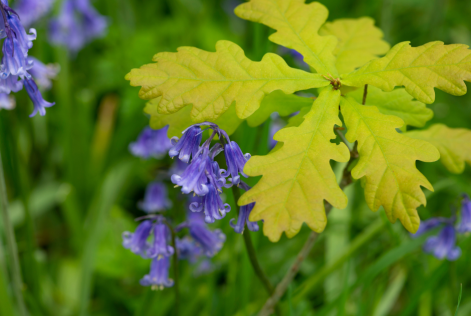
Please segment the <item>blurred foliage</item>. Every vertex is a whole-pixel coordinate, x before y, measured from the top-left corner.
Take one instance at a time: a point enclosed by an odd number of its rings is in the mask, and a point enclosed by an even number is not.
[[[173,289],[153,292],[139,285],[139,279],[148,272],[150,262],[138,257],[121,247],[121,233],[137,226],[132,218],[142,215],[136,204],[143,197],[146,184],[169,167],[171,159],[142,161],[129,155],[127,147],[149,121],[143,113],[144,102],[137,97],[137,88],[130,87],[124,76],[131,69],[149,62],[156,52],[175,51],[178,46],[193,46],[213,51],[217,40],[226,39],[241,45],[251,59],[260,60],[264,52],[278,50],[265,39],[270,32],[267,28],[240,20],[231,11],[238,1],[224,0],[104,0],[93,3],[99,11],[110,18],[111,25],[107,37],[93,42],[75,56],[68,56],[63,49],[49,46],[46,35],[47,21],[38,22],[38,38],[30,54],[46,62],[58,62],[62,70],[51,91],[44,97],[57,103],[44,117],[27,118],[33,107],[23,90],[17,97],[17,108],[13,111],[0,111],[0,144],[25,284],[26,301],[32,315],[172,315]],[[369,210],[361,193],[358,182],[346,189],[351,202],[346,210],[333,210],[326,228],[282,301],[283,315],[453,315],[458,298],[459,284],[463,283],[463,296],[458,315],[470,315],[471,308],[471,273],[468,268],[470,241],[466,236],[458,242],[464,253],[457,262],[440,261],[421,252],[421,240],[412,240],[400,224],[389,224],[382,210],[374,214]],[[268,298],[253,273],[240,235],[233,233],[228,222],[235,212],[213,226],[221,228],[228,237],[223,249],[213,260],[215,271],[198,276],[196,267],[181,261],[181,315],[254,315]],[[372,0],[368,1],[320,0],[329,8],[331,21],[337,18],[371,16],[384,31],[391,45],[408,39],[415,46],[434,40],[471,44],[471,2],[456,0]],[[462,175],[451,174],[439,163],[417,164],[436,189],[427,193],[428,205],[419,209],[422,219],[434,216],[450,216],[462,192],[471,193],[469,165]],[[280,281],[311,231],[305,226],[294,239],[282,238],[278,244],[272,244],[260,233],[252,233],[261,263],[273,283]],[[471,94],[456,98],[437,90],[437,100],[431,107],[435,116],[426,126],[440,122],[452,127],[471,128]],[[254,128],[243,123],[233,136],[245,153],[262,154],[267,152],[268,123]],[[177,190],[171,190],[175,206],[168,214],[177,224],[184,217],[184,206]],[[0,272],[0,301],[5,302],[8,288],[3,268]],[[10,305],[1,303],[0,315],[11,315]],[[233,205],[233,198],[229,194],[226,199]],[[333,167],[339,171],[344,165],[338,164]],[[4,264],[4,254],[0,254],[0,263]]]

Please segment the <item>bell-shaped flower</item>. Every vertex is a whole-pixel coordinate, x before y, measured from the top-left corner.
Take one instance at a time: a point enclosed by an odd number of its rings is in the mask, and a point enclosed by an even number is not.
[[[15,10],[21,18],[21,23],[24,27],[28,27],[35,22],[47,14],[52,8],[54,0],[20,0],[16,5]]]
[[[424,245],[424,251],[427,253],[433,254],[436,258],[441,259],[447,258],[448,260],[453,261],[459,258],[461,254],[461,250],[456,244],[456,234],[455,229],[452,225],[448,224],[440,231],[438,236],[429,237]]]
[[[37,32],[33,27],[28,31],[32,34],[27,34],[23,26],[20,22],[19,18],[15,15],[9,15],[8,20],[10,26],[14,34],[13,36],[17,39],[20,46],[22,50],[24,57],[28,56],[28,50],[32,48],[33,44],[32,40],[36,40],[37,36]]]
[[[141,223],[136,229],[135,233],[128,232],[124,232],[122,236],[123,240],[123,247],[130,250],[134,253],[143,257],[143,258],[147,258],[147,251],[150,246],[149,242],[147,241],[150,234],[153,226],[152,221],[146,220]]]
[[[226,213],[228,213],[231,209],[230,205],[222,201],[220,194],[212,183],[207,184],[208,189],[208,193],[202,198],[202,203],[194,202],[190,204],[190,210],[193,212],[199,212],[204,211],[205,219],[205,223],[212,223],[225,217]]]
[[[182,187],[182,193],[187,194],[193,191],[199,196],[203,196],[208,193],[207,179],[206,172],[209,168],[210,172],[212,169],[211,162],[208,153],[208,149],[203,149],[203,152],[193,159],[184,172],[181,176],[175,174],[171,176],[171,181],[176,185]]]
[[[153,291],[158,289],[162,290],[166,287],[173,287],[174,281],[169,278],[169,274],[170,262],[169,257],[162,257],[158,258],[155,258],[152,260],[150,272],[149,274],[144,276],[140,281],[141,286],[151,286]]]
[[[191,126],[183,132],[183,135],[179,140],[176,136],[171,139],[173,147],[169,150],[169,156],[173,158],[178,155],[179,159],[187,163],[189,162],[191,155],[195,159],[196,154],[198,152],[202,137],[202,132],[200,126]]]
[[[170,237],[170,232],[168,227],[163,223],[158,222],[154,224],[153,228],[154,238],[152,245],[148,248],[147,253],[147,257],[154,258],[156,257],[159,258],[162,256],[168,257],[174,254],[174,249],[172,246],[168,245]]]
[[[232,181],[231,179],[232,184],[238,185],[240,181],[239,173],[245,177],[248,176],[243,173],[243,169],[251,154],[243,154],[240,148],[236,142],[232,141],[224,145],[224,150],[228,171],[232,177]]]
[[[249,220],[249,216],[252,210],[255,205],[255,203],[251,203],[247,205],[245,205],[240,207],[239,216],[236,224],[235,219],[231,219],[230,224],[230,225],[234,230],[237,233],[242,234],[246,224],[247,228],[251,231],[258,231],[259,227],[257,222],[252,222]]]
[[[168,126],[161,129],[155,130],[149,127],[145,127],[138,137],[138,139],[134,142],[129,145],[129,149],[131,153],[135,156],[142,158],[147,159],[151,157],[155,158],[159,158],[163,157],[172,146],[170,141],[167,136]]]
[[[469,197],[470,196],[465,195],[462,202],[461,213],[461,220],[459,224],[458,225],[457,231],[460,233],[464,233],[469,232],[471,231],[471,201]]]
[[[412,237],[418,237],[431,230],[445,223],[450,222],[450,220],[446,218],[438,217],[434,218],[431,218],[427,220],[423,221],[420,222],[420,224],[419,228],[415,234],[412,234]]]
[[[191,237],[200,245],[205,255],[211,257],[218,253],[222,248],[226,238],[224,234],[218,229],[213,231],[209,230],[203,219],[199,213],[188,213],[188,226]]]
[[[29,70],[29,74],[33,77],[39,87],[43,89],[48,90],[52,87],[51,79],[55,79],[59,72],[59,65],[50,64],[46,65],[37,59],[33,57],[28,58],[33,61],[33,67]]]
[[[139,202],[138,207],[145,212],[150,213],[162,211],[167,209],[172,206],[172,202],[168,198],[167,186],[161,182],[154,181],[156,182],[152,182],[147,186],[144,199],[143,201]]]
[[[15,37],[7,37],[4,41],[2,49],[3,53],[2,65],[1,74],[1,78],[6,79],[9,75],[25,77],[30,77],[30,75],[26,72],[33,67],[33,61],[25,57],[19,42]]]
[[[34,106],[34,110],[30,117],[34,116],[39,112],[41,116],[45,116],[46,112],[45,108],[53,106],[56,103],[51,103],[44,100],[41,93],[38,88],[34,80],[33,79],[25,78],[24,80],[24,84],[27,92]]]
[[[12,92],[17,92],[23,89],[23,82],[22,80],[18,80],[18,76],[10,75],[4,79],[0,77],[0,93],[10,94]]]
[[[191,238],[187,236],[183,237],[185,238],[177,238],[176,241],[176,245],[178,256],[180,260],[187,260],[191,263],[195,263],[198,259],[203,253],[202,249],[197,242]]]

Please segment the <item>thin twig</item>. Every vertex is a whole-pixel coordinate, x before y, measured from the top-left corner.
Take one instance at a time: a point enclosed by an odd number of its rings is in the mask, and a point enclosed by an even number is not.
[[[273,294],[265,303],[258,316],[268,316],[272,314],[274,308],[282,297],[298,272],[301,264],[308,255],[316,241],[318,233],[312,231],[304,244],[301,250],[298,254],[295,261],[285,275],[280,283],[277,285]],[[339,185],[342,190],[353,181],[352,180],[349,168],[354,159],[358,157],[357,148],[357,144],[356,142],[350,156],[352,157],[344,169],[342,178]],[[332,205],[326,203],[325,208],[326,216],[331,211]]]
[[[7,256],[10,262],[12,285],[15,297],[17,301],[19,311],[21,316],[27,316],[28,314],[24,301],[22,289],[23,288],[23,284],[19,262],[16,240],[13,227],[9,216],[8,207],[8,200],[4,175],[0,152],[0,186],[1,208],[2,217],[9,255]]]
[[[366,84],[364,88],[363,98],[362,103],[362,105],[365,105],[366,101],[368,88],[368,84]]]

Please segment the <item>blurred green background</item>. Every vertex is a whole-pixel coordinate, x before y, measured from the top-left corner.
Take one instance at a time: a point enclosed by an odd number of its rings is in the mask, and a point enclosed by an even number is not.
[[[143,197],[146,184],[171,165],[171,159],[143,161],[130,155],[128,145],[149,121],[142,112],[145,102],[138,98],[138,88],[131,88],[123,76],[132,69],[150,62],[155,52],[174,51],[180,46],[195,46],[212,52],[218,39],[230,40],[244,47],[248,58],[260,60],[264,52],[277,52],[277,47],[266,40],[272,30],[239,19],[231,12],[238,2],[229,0],[102,0],[93,2],[99,12],[111,19],[107,36],[88,45],[75,56],[70,56],[63,48],[53,47],[47,41],[47,18],[36,24],[38,38],[30,54],[44,61],[59,63],[62,69],[51,90],[44,98],[57,103],[44,117],[27,118],[33,107],[24,91],[17,94],[17,108],[12,111],[0,110],[0,145],[6,176],[11,216],[15,227],[25,287],[25,300],[32,315],[173,315],[174,290],[152,291],[139,285],[139,278],[148,273],[150,262],[136,256],[121,246],[121,233],[136,228],[135,217],[143,215],[136,204]],[[344,210],[332,210],[326,230],[318,240],[283,299],[283,315],[454,315],[461,282],[463,286],[463,297],[458,315],[471,315],[471,271],[469,267],[471,242],[467,236],[458,239],[464,255],[456,262],[440,261],[420,251],[423,239],[412,240],[400,223],[389,224],[382,210],[374,214],[367,208],[359,182],[346,189],[351,204]],[[212,259],[213,272],[200,274],[196,266],[180,263],[181,315],[255,315],[268,297],[252,271],[241,236],[233,232],[228,223],[236,214],[232,211],[226,218],[211,226],[221,228],[228,237],[222,251]],[[374,18],[391,44],[409,40],[415,46],[434,40],[471,45],[471,2],[462,0],[373,0],[369,1],[321,0],[330,10],[329,20],[367,16]],[[456,207],[461,193],[471,194],[471,167],[460,175],[451,175],[440,163],[419,163],[419,168],[435,187],[435,193],[427,192],[428,204],[419,210],[422,219],[438,216],[450,216],[452,207]],[[273,244],[259,232],[253,234],[261,264],[273,283],[279,283],[311,231],[305,226],[296,237]],[[456,98],[437,90],[437,101],[431,107],[436,115],[427,125],[442,122],[451,127],[471,127],[471,94]],[[245,153],[265,154],[268,150],[267,142],[254,139],[257,132],[268,138],[268,122],[258,132],[243,123],[234,136]],[[12,315],[9,307],[14,306],[7,276],[1,270],[0,315]],[[177,222],[183,218],[185,210],[176,190],[170,190],[175,207],[166,213]],[[5,263],[8,253],[1,253],[0,260]],[[233,199],[228,189],[227,199],[233,206]]]

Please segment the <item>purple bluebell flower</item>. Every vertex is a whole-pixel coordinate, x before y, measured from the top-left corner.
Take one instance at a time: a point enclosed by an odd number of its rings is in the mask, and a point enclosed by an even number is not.
[[[152,245],[148,248],[147,252],[147,256],[151,258],[159,257],[163,256],[170,257],[174,252],[174,248],[168,244],[170,237],[170,231],[168,227],[164,223],[158,222],[153,225],[154,239]]]
[[[291,49],[284,47],[280,46],[279,49],[279,54],[283,56],[283,55],[287,55],[292,57],[296,65],[302,69],[307,70],[311,69],[310,68],[309,65],[305,62],[304,61],[304,56],[297,51],[293,49]]]
[[[226,238],[222,231],[218,229],[213,231],[209,230],[202,217],[199,213],[188,213],[188,226],[191,237],[201,246],[203,252],[206,256],[211,257],[218,253],[222,249],[224,242]]]
[[[224,149],[227,167],[228,167],[228,171],[232,177],[232,181],[231,179],[232,184],[238,185],[240,181],[239,173],[247,178],[247,175],[243,174],[243,169],[250,156],[248,153],[244,155],[241,150],[237,143],[233,141],[228,142],[230,143],[225,144]]]
[[[421,221],[419,228],[415,234],[412,234],[412,237],[418,237],[431,230],[445,223],[451,222],[450,221],[450,220],[446,218],[441,217],[437,217],[435,218],[431,218],[427,220],[423,221]]]
[[[189,162],[191,155],[194,159],[199,149],[202,137],[202,132],[200,126],[191,126],[183,132],[183,135],[180,140],[176,137],[172,137],[171,141],[173,146],[169,152],[169,156],[173,158],[178,155],[179,159],[187,163]]]
[[[16,38],[22,50],[24,57],[27,57],[28,53],[28,50],[32,48],[33,44],[32,40],[36,40],[37,36],[37,32],[33,27],[28,31],[32,34],[27,34],[19,19],[16,15],[12,14],[8,18],[9,25],[14,34],[13,37]]]
[[[29,70],[29,74],[34,78],[37,83],[37,85],[43,89],[48,90],[52,87],[51,79],[55,79],[58,74],[60,69],[58,65],[50,64],[46,65],[37,59],[33,57],[28,58],[33,61],[33,67]]]
[[[169,258],[164,256],[165,257],[157,258],[153,259],[151,265],[150,274],[146,275],[139,281],[142,286],[151,286],[153,291],[158,289],[162,290],[166,287],[173,287],[174,281],[169,278],[169,274],[170,262]]]
[[[239,215],[237,223],[234,223],[235,219],[231,219],[230,224],[230,225],[234,230],[237,233],[242,234],[244,231],[245,225],[247,225],[247,228],[251,231],[258,231],[259,227],[257,222],[252,222],[249,220],[249,216],[252,210],[255,205],[255,203],[251,203],[247,205],[245,205],[240,207]]]
[[[47,14],[52,8],[54,0],[22,0],[17,3],[15,10],[21,18],[21,22],[24,27],[28,27],[35,22]]]
[[[166,186],[161,182],[154,181],[149,184],[146,189],[144,200],[138,203],[140,209],[148,213],[157,212],[162,211],[171,207],[172,203],[168,198],[168,194]]]
[[[141,256],[144,258],[147,258],[147,250],[149,249],[150,245],[147,240],[151,232],[153,225],[151,220],[145,220],[137,227],[135,232],[133,233],[128,232],[124,232],[122,236],[123,240],[123,247],[132,251],[132,252]]]
[[[51,103],[44,100],[41,93],[38,88],[34,80],[32,79],[25,78],[24,80],[24,84],[27,92],[29,96],[33,103],[34,107],[33,113],[29,116],[31,117],[35,116],[39,111],[40,116],[45,116],[46,112],[45,108],[53,106],[56,103]]]
[[[169,174],[171,175],[175,174],[181,176],[184,172],[188,166],[188,164],[180,160],[181,159],[177,159],[173,161],[172,165],[169,170]]]
[[[10,94],[0,93],[0,109],[3,109],[10,110],[14,109],[16,105],[15,98],[9,95]]]
[[[208,193],[208,185],[207,187],[208,180],[206,174],[207,171],[212,171],[212,166],[211,161],[209,157],[209,151],[207,148],[203,148],[202,153],[195,158],[195,156],[187,168],[181,176],[175,174],[171,176],[171,181],[178,186],[182,186],[182,193],[187,194],[193,191],[199,196],[203,196]]]
[[[64,0],[59,16],[55,19],[51,21],[50,28],[50,38],[53,43],[60,45],[64,45],[72,52],[77,52],[86,44],[96,38],[104,35],[106,31],[108,22],[106,18],[100,15],[91,5],[88,0]]]
[[[456,244],[456,234],[455,229],[452,225],[447,224],[440,232],[438,236],[429,237],[426,241],[424,245],[424,251],[428,253],[433,254],[436,258],[441,259],[447,258],[448,260],[453,261],[459,258],[461,254],[461,250]]]
[[[176,241],[176,246],[178,254],[179,259],[182,260],[187,260],[191,263],[195,263],[198,259],[198,258],[202,256],[203,252],[201,247],[193,239],[187,236],[183,237],[185,238],[177,238]]]
[[[33,62],[25,57],[23,53],[19,41],[14,37],[7,37],[4,41],[2,49],[3,53],[1,73],[1,78],[5,79],[11,75],[16,76],[27,77],[31,76],[27,72],[27,70],[31,69],[33,65]]]
[[[135,156],[142,158],[147,159],[151,157],[155,158],[159,158],[163,157],[172,145],[170,141],[167,136],[168,126],[164,127],[164,128],[155,130],[149,127],[145,127],[138,137],[138,139],[134,142],[129,145],[129,149],[131,153]]]
[[[22,80],[18,80],[18,76],[10,75],[8,77],[4,79],[0,77],[0,93],[10,94],[12,91],[15,92],[22,90],[23,86],[23,82]]]
[[[190,210],[193,212],[199,212],[204,211],[205,219],[205,223],[212,223],[225,217],[226,213],[228,213],[231,209],[230,205],[226,203],[223,203],[219,193],[214,185],[210,183],[207,183],[208,193],[202,197],[202,203],[194,202],[190,204]]]
[[[463,233],[470,232],[471,230],[471,201],[469,197],[470,196],[464,195],[462,203],[461,212],[461,220],[458,226],[457,230],[459,233]]]

